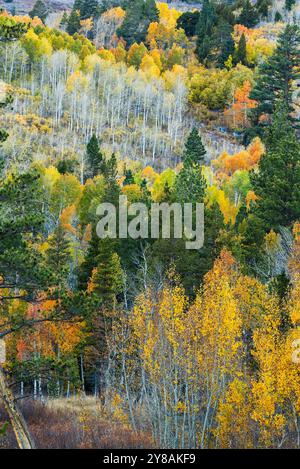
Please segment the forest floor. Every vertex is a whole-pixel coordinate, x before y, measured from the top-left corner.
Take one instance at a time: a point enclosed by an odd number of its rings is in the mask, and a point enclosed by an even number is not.
[[[20,405],[22,412],[32,434],[37,448],[47,449],[133,449],[154,447],[151,436],[145,433],[133,432],[128,425],[104,415],[102,407],[96,399],[92,398],[56,399],[43,402],[31,400],[24,400]],[[4,436],[0,435],[0,449],[17,449],[17,444],[12,430],[9,424]],[[0,403],[0,429],[7,420],[4,410]]]

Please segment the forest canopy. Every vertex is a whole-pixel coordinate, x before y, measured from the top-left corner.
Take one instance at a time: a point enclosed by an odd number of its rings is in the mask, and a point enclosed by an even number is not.
[[[71,406],[77,429],[75,447],[95,448],[106,444],[90,437],[99,411],[103,428],[114,425],[115,444],[151,446],[158,448],[300,448],[299,342],[300,338],[300,175],[299,106],[300,38],[298,6],[290,1],[279,7],[273,1],[202,2],[198,9],[186,2],[183,7],[151,0],[97,1],[76,0],[73,8],[62,12],[50,12],[45,1],[38,0],[27,17],[2,11],[0,17],[0,345],[5,345],[6,359],[0,368],[0,446],[47,447],[63,444],[35,428],[30,419],[41,401],[51,416],[55,406]],[[187,250],[185,241],[172,232],[169,240],[160,237],[103,239],[97,235],[98,205],[108,203],[119,209],[120,196],[126,196],[129,204],[204,204],[204,244],[201,249]],[[33,406],[27,426],[18,404],[30,397]],[[72,434],[65,416],[60,423],[62,435]],[[1,397],[10,419],[2,412]]]

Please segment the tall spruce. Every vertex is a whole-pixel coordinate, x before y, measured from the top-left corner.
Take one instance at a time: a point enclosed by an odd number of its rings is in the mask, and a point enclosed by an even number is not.
[[[199,20],[200,14],[200,12],[196,10],[197,11],[183,13],[178,19],[177,22],[177,28],[180,29],[184,29],[185,33],[187,37],[191,37],[195,36],[196,32],[196,27]]]
[[[93,134],[90,140],[87,145],[87,157],[88,169],[87,173],[88,177],[92,177],[93,178],[99,174],[103,168],[103,156],[101,152],[100,146],[100,142],[95,134]]]
[[[68,274],[70,270],[69,266],[71,259],[70,243],[66,236],[65,232],[60,223],[50,238],[49,243],[49,247],[47,251],[47,263],[51,270],[54,276],[56,285],[61,289],[65,286],[67,286]]]
[[[235,60],[236,63],[240,63],[246,66],[247,66],[248,60],[247,62],[247,57],[246,38],[244,32],[241,36],[234,56]]]
[[[204,61],[208,57],[210,52],[212,48],[211,38],[217,21],[217,17],[213,3],[209,0],[204,0],[203,5],[199,19],[196,28],[197,39],[196,48],[196,52],[198,57],[200,61]]]
[[[99,16],[100,10],[99,4],[98,0],[82,0],[82,2],[80,8],[80,13],[81,19],[93,18],[97,18]]]
[[[112,240],[108,239],[104,239],[99,241],[99,249],[96,261],[96,272],[93,278],[94,290],[102,305],[106,308],[113,308],[116,304],[117,296],[122,292],[123,278],[120,259],[114,248],[114,244]]]
[[[277,106],[273,123],[268,132],[266,140],[267,150],[266,154],[261,158],[257,172],[252,173],[251,179],[254,191],[258,198],[255,210],[255,215],[261,220],[264,230],[277,229],[281,226],[287,227],[291,227],[294,222],[300,219],[300,143],[293,128],[288,119],[288,111],[284,104]]]
[[[285,30],[279,35],[278,43],[275,51],[271,58],[259,67],[256,83],[249,97],[257,101],[257,107],[251,111],[250,118],[251,116],[252,126],[250,136],[257,134],[262,134],[265,128],[269,125],[275,110],[277,104],[283,101],[288,111],[287,118],[291,123],[295,123],[295,119],[292,115],[293,109],[293,92],[295,88],[295,82],[300,76],[300,31],[299,26],[292,24],[286,26]]]
[[[269,11],[272,6],[272,0],[257,0],[256,7],[258,12],[262,18],[267,18],[269,13]]]
[[[49,13],[49,9],[48,8],[42,0],[37,0],[33,8],[30,12],[29,14],[31,18],[38,17],[44,22],[46,19]]]
[[[206,150],[202,142],[201,136],[199,134],[198,130],[194,127],[190,133],[188,137],[185,145],[184,156],[184,165],[187,166],[194,165],[196,164],[201,166],[205,164]]]
[[[73,35],[79,31],[80,27],[80,15],[79,11],[74,8],[72,10],[68,20],[66,30],[69,35]]]
[[[183,159],[183,167],[177,176],[173,189],[173,193],[177,202],[182,203],[198,203],[203,202],[206,189],[206,183],[202,173],[202,165],[204,165],[206,152],[199,134],[196,128],[193,128],[187,139]]]
[[[134,177],[131,170],[130,169],[125,171],[125,179],[123,183],[124,186],[134,184],[135,180],[134,182]]]
[[[213,59],[216,65],[221,68],[225,67],[225,62],[228,60],[229,56],[233,56],[235,51],[235,44],[232,36],[233,30],[232,25],[225,21],[220,21],[216,27],[214,35],[212,41],[215,47],[216,52],[214,55]]]
[[[245,0],[243,4],[242,10],[240,15],[238,19],[238,23],[243,25],[247,27],[248,28],[252,28],[256,26],[258,24],[259,20],[259,14],[255,6],[253,5],[252,4],[250,0]]]
[[[44,264],[42,254],[34,247],[38,236],[43,232],[46,219],[42,187],[39,174],[35,169],[23,174],[11,174],[9,178],[0,181],[0,203],[1,207],[0,228],[1,245],[0,250],[0,274],[1,282],[0,301],[7,293],[5,288],[13,290],[13,295],[26,301],[33,300],[41,289],[51,287],[51,278],[49,268]]]

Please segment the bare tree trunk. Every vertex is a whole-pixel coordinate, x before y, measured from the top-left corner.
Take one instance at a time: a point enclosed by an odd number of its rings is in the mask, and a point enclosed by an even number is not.
[[[0,366],[0,398],[3,400],[5,408],[7,412],[14,431],[17,442],[20,449],[34,449],[35,445],[32,436],[31,436],[26,423],[15,401],[13,394],[10,389],[6,382],[4,373],[2,368]]]

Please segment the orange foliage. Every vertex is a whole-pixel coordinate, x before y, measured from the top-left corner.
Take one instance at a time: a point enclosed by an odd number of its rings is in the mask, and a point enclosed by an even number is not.
[[[240,170],[249,170],[255,167],[259,163],[260,159],[265,152],[265,148],[259,137],[256,137],[251,143],[248,147],[233,155],[229,155],[226,151],[222,153],[220,157],[212,162],[214,166],[218,169],[221,174],[225,174],[227,176],[231,176],[235,171]]]
[[[249,109],[255,108],[257,104],[255,100],[250,99],[249,96],[251,89],[251,85],[248,80],[243,83],[243,85],[241,88],[237,88],[234,94],[234,101],[232,105],[229,109],[225,110],[224,114],[228,127],[232,128],[241,129],[248,127],[249,125],[248,113]]]
[[[77,233],[76,229],[72,226],[72,221],[76,214],[76,208],[74,204],[69,206],[62,210],[60,217],[61,224],[64,229],[69,232],[73,234]]]
[[[249,191],[246,196],[246,204],[247,210],[250,210],[251,206],[251,203],[255,203],[258,199],[258,195],[257,197],[254,191]]]

